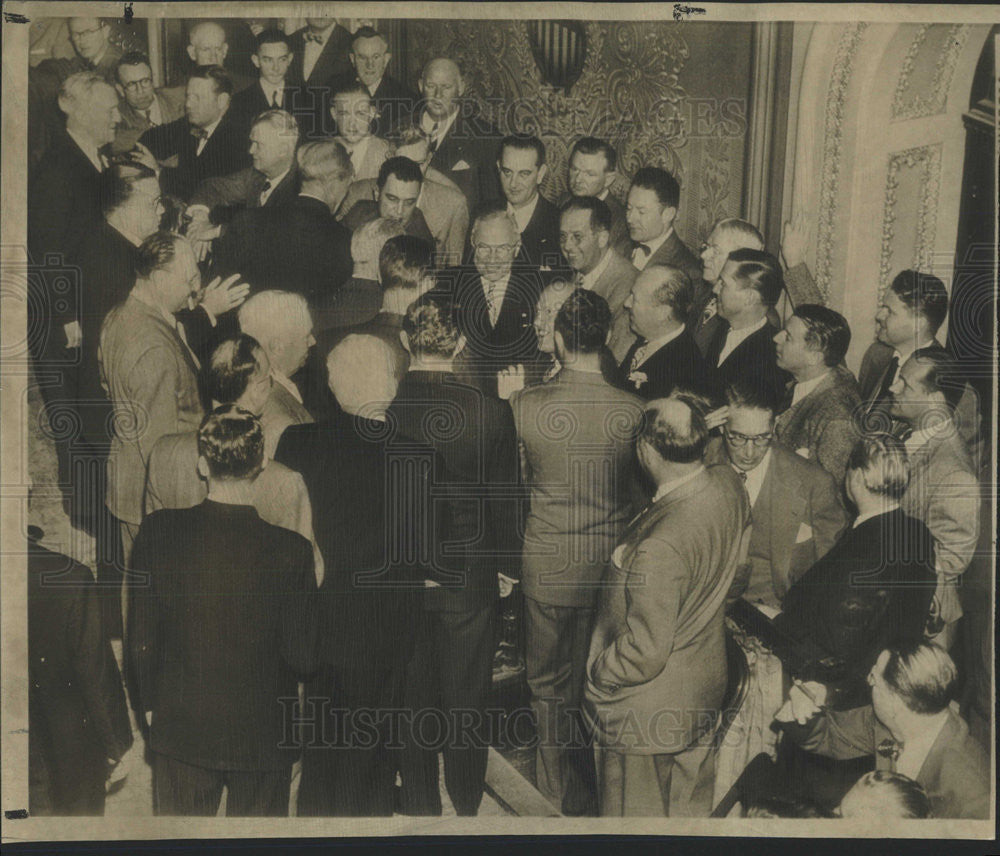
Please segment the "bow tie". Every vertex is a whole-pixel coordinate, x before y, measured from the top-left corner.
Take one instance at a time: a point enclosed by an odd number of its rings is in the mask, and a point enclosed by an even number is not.
[[[877,745],[876,750],[877,754],[888,759],[894,763],[898,760],[900,754],[903,747],[903,744],[891,738],[885,738]]]
[[[634,244],[633,250],[637,250],[642,252],[644,256],[648,257],[651,253],[651,248],[646,244],[638,242]]]
[[[322,34],[314,32],[307,32],[304,37],[306,41],[316,42],[314,43],[323,44],[324,38]]]
[[[191,135],[197,140],[207,139],[209,135],[206,129],[196,126],[191,126],[190,131]]]

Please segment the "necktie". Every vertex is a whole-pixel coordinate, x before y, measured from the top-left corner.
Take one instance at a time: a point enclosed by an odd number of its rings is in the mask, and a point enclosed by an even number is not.
[[[151,113],[151,109],[147,109],[144,113],[146,120],[150,127],[156,126],[157,124],[152,118]]]
[[[645,358],[645,353],[647,344],[646,340],[640,338],[635,344],[629,370],[630,374],[635,372],[642,363]]]
[[[266,180],[263,185],[260,195],[260,203],[262,207],[265,203],[272,186],[271,182],[270,180]]]
[[[699,327],[701,327],[717,314],[717,299],[714,295],[708,302],[701,316],[699,323]]]
[[[784,395],[778,410],[778,414],[782,414],[791,407],[794,397],[795,382],[788,384]]]
[[[183,347],[192,360],[196,368],[200,369],[200,362],[194,352],[191,348],[186,337],[186,333],[183,325],[179,320],[175,320],[175,331],[182,344]]]
[[[272,98],[271,107],[275,109],[281,109],[281,102],[279,98],[279,92],[276,88],[272,94]]]
[[[430,155],[434,154],[439,145],[440,141],[437,136],[440,122],[434,121],[429,137],[429,142],[428,151]]]
[[[744,485],[747,483],[748,477],[746,472],[741,469],[736,469],[736,472],[741,481]]]
[[[486,300],[491,327],[496,325],[499,309],[494,291],[496,284],[492,281],[488,281],[486,292]]]

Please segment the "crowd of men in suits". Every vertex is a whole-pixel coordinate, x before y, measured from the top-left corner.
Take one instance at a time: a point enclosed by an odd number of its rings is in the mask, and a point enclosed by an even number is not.
[[[182,91],[155,90],[146,56],[113,53],[104,21],[72,18],[69,29],[81,62],[67,68],[44,111],[62,117],[30,179],[27,240],[33,261],[30,342],[75,524],[97,534],[97,587],[69,606],[82,656],[53,658],[31,606],[33,686],[77,682],[73,705],[33,690],[32,729],[39,812],[99,813],[106,774],[130,749],[121,687],[108,689],[109,637],[125,638],[125,686],[153,763],[155,811],[162,814],[214,814],[225,786],[229,815],[285,815],[293,763],[301,761],[298,815],[439,814],[438,753],[443,753],[444,785],[458,815],[475,815],[482,800],[490,739],[487,714],[501,598],[523,597],[525,669],[538,736],[536,786],[562,814],[708,816],[728,675],[724,612],[739,597],[779,614],[777,624],[842,667],[835,683],[802,672],[779,716],[790,742],[834,758],[872,757],[884,738],[897,744],[898,763],[862,783],[842,782],[820,803],[902,816],[985,817],[989,788],[983,753],[949,702],[954,691],[959,582],[976,549],[980,517],[977,407],[937,334],[949,308],[946,287],[935,275],[906,269],[885,290],[858,379],[844,364],[852,334],[843,315],[823,304],[803,264],[782,265],[750,222],[721,220],[696,254],[676,233],[679,181],[657,165],[636,170],[623,201],[610,192],[619,168],[614,147],[590,136],[573,141],[563,200],[542,197],[547,151],[537,136],[501,133],[466,104],[461,69],[445,56],[427,62],[413,91],[386,75],[388,39],[366,26],[351,34],[332,19],[312,19],[296,34],[259,27],[250,59],[258,77],[240,90],[224,66],[224,29],[208,20],[190,29],[192,67]],[[33,575],[52,565],[38,546]],[[76,431],[59,434],[68,408]]]

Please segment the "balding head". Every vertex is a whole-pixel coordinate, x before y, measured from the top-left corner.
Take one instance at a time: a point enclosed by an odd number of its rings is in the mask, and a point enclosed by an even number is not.
[[[676,392],[665,398],[652,401],[647,405],[642,433],[637,445],[637,451],[640,462],[653,481],[658,485],[678,477],[700,465],[708,437],[705,415],[708,410],[708,403],[698,395],[682,392]]]
[[[352,334],[347,336],[332,349],[327,359],[327,367],[330,389],[342,409],[350,414],[370,419],[383,420],[385,412],[395,396],[397,387],[392,350],[383,339],[370,335]]]
[[[645,268],[638,276],[624,305],[628,312],[632,331],[647,341],[653,341],[671,332],[686,323],[692,299],[692,287],[688,276],[683,270],[670,266],[656,265]]]
[[[221,25],[213,21],[201,21],[191,28],[189,35],[188,55],[197,66],[205,66],[222,65],[228,51],[225,31]]]
[[[286,377],[291,377],[305,362],[309,349],[315,342],[312,335],[312,320],[306,299],[299,294],[278,290],[264,290],[250,297],[239,310],[238,315],[241,331],[257,340],[269,358],[272,370]]]
[[[448,118],[458,108],[458,100],[464,93],[464,83],[459,67],[453,60],[446,58],[436,58],[429,61],[423,70],[419,83],[420,92],[424,96],[426,109],[431,118],[438,121]]]

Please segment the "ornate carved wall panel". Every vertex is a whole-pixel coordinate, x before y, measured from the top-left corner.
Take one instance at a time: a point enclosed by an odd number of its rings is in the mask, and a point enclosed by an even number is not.
[[[612,191],[623,197],[630,175],[643,165],[658,165],[673,171],[682,186],[678,231],[691,245],[701,241],[718,218],[739,215],[746,128],[746,101],[749,79],[750,24],[677,24],[669,22],[587,22],[585,26],[586,54],[578,80],[567,91],[546,83],[533,55],[527,23],[514,21],[413,21],[407,21],[408,73],[414,83],[424,62],[435,56],[451,56],[461,64],[467,79],[467,91],[502,131],[535,133],[545,142],[550,167],[542,192],[553,201],[565,191],[565,167],[569,148],[578,136],[593,135],[610,140],[619,153],[622,176]]]
[[[903,62],[896,88],[892,108],[892,120],[897,121],[939,114],[945,111],[948,93],[957,62],[971,31],[969,25],[925,24],[920,26]]]

